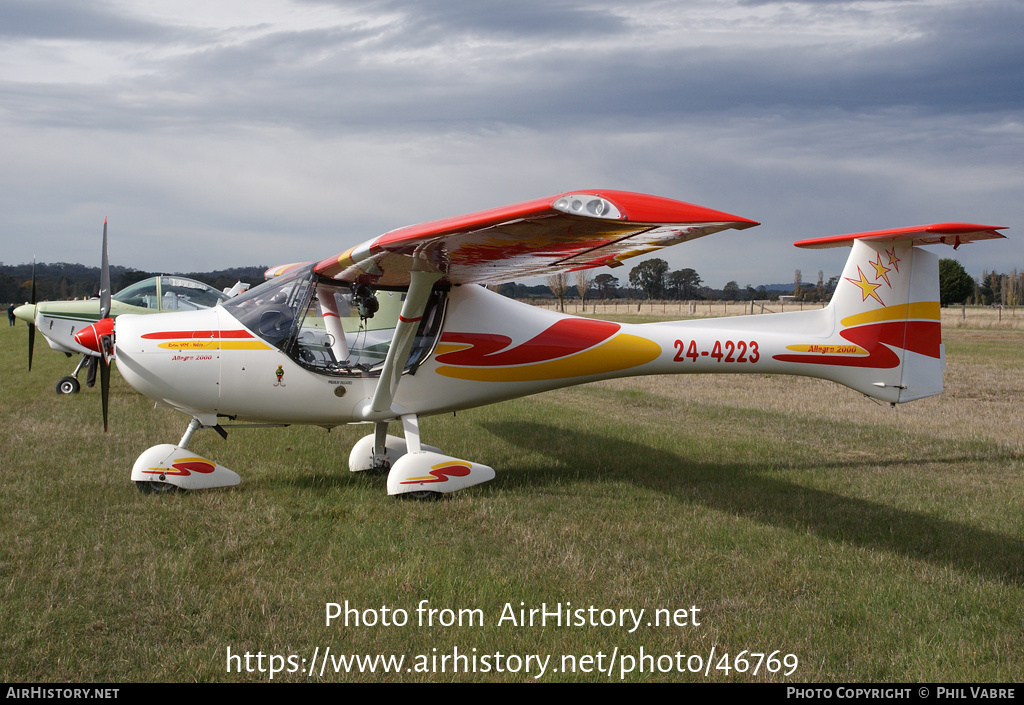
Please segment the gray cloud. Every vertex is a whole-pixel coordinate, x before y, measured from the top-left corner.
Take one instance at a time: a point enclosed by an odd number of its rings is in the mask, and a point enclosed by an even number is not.
[[[0,172],[0,205],[9,215],[5,243],[13,232],[87,230],[82,220],[118,211],[135,239],[124,252],[151,269],[155,242],[197,242],[161,256],[162,267],[196,269],[195,252],[217,266],[325,256],[392,227],[583,186],[644,190],[705,204],[763,221],[765,226],[736,236],[753,265],[734,256],[737,248],[698,243],[671,251],[679,266],[695,266],[715,286],[735,278],[742,284],[792,275],[792,239],[940,220],[969,219],[1016,225],[1024,214],[1018,202],[1024,153],[1021,30],[1024,6],[1005,2],[740,3],[608,2],[342,2],[281,0],[280,20],[262,4],[233,16],[174,20],[112,5],[19,1],[0,5],[0,136],[10,148]],[[829,254],[797,253],[812,258],[802,269],[833,268]],[[20,262],[38,253],[12,246],[2,256]],[[79,246],[54,235],[54,245],[72,252]],[[1002,245],[984,245],[976,263]]]
[[[126,16],[113,6],[100,3],[87,4],[70,0],[5,0],[0,6],[0,38],[45,39],[68,39],[94,41],[157,41],[168,38],[169,29],[159,23],[143,21]]]

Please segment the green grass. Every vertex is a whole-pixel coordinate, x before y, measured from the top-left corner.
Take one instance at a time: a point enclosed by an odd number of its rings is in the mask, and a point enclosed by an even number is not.
[[[946,344],[947,353],[976,362],[993,364],[1020,369],[1022,355],[1021,351],[1024,346],[1024,330],[1006,329],[986,329],[982,330],[968,330],[958,331],[953,341]]]
[[[796,681],[1018,681],[1024,673],[1024,510],[1024,450],[1020,436],[1023,353],[1016,331],[956,331],[947,335],[947,394],[892,410],[871,404],[851,391],[815,380],[757,375],[633,379],[575,388],[422,421],[423,440],[452,454],[496,467],[496,480],[435,503],[400,501],[386,496],[384,476],[351,475],[346,468],[348,450],[369,426],[233,431],[226,442],[208,431],[197,434],[191,448],[241,473],[239,488],[168,496],[142,496],[128,480],[134,458],[151,444],[178,441],[188,419],[139,397],[114,373],[110,433],[101,433],[98,390],[60,398],[52,388],[72,362],[40,346],[30,375],[24,372],[25,327],[0,333],[0,353],[4,362],[0,534],[0,681],[264,681],[268,673],[226,673],[226,650],[313,658],[313,652],[404,655],[466,653],[552,656],[544,681],[615,681],[619,674],[551,672],[563,655],[610,654],[737,654],[745,650],[797,654]],[[568,601],[575,607],[700,609],[698,627],[527,627],[496,623],[506,603],[531,607]],[[325,603],[346,601],[362,609],[405,608],[412,623],[403,627],[324,625]],[[325,674],[323,681],[530,681],[532,673],[452,673]],[[480,609],[484,625],[417,626],[415,608],[422,599],[437,609]],[[712,669],[708,680],[787,680],[779,674],[738,674]],[[703,681],[703,674],[628,674],[627,680]],[[322,680],[299,673],[276,675],[275,681]]]

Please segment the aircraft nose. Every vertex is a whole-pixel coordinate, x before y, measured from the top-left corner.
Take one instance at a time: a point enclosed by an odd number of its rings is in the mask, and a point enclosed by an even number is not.
[[[90,350],[99,354],[103,354],[103,346],[102,341],[104,336],[110,336],[114,331],[114,318],[104,318],[96,323],[86,327],[75,333],[74,338],[77,343]]]
[[[19,319],[31,324],[34,323],[36,312],[36,304],[25,304],[18,307],[14,310],[14,315]]]

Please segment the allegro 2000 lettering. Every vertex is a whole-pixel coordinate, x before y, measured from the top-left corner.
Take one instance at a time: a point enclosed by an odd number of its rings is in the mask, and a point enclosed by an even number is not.
[[[758,345],[757,341],[715,341],[711,350],[698,350],[696,341],[691,340],[688,345],[682,340],[676,339],[674,343],[676,354],[673,361],[686,362],[687,357],[696,363],[701,357],[709,357],[719,362],[734,363],[756,363],[760,358]]]

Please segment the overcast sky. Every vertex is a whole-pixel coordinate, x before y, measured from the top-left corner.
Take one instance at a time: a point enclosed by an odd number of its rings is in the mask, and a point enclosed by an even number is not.
[[[636,190],[688,201],[760,221],[760,228],[719,234],[664,251],[673,269],[693,266],[712,287],[791,281],[797,267],[806,281],[838,274],[848,250],[806,251],[791,247],[796,239],[949,220],[1008,226],[1009,240],[938,251],[961,260],[972,274],[1024,268],[1024,7],[1020,0],[766,1],[354,0],[3,0],[0,4],[0,262],[98,262],[103,217],[110,217],[111,263],[147,270],[184,271],[321,259],[396,227],[581,188]],[[625,281],[630,265],[611,272]]]

